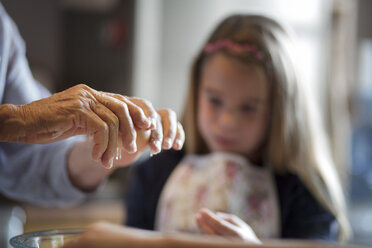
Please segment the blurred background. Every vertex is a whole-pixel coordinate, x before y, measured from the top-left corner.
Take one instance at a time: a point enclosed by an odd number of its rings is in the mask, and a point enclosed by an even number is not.
[[[18,26],[27,46],[27,55],[34,77],[54,93],[82,82],[95,89],[148,98],[157,108],[170,107],[181,115],[187,86],[189,70],[193,59],[212,30],[225,16],[234,13],[259,13],[272,16],[292,28],[298,44],[298,62],[308,86],[309,94],[313,94],[322,111],[330,139],[333,145],[333,152],[348,195],[350,215],[355,234],[352,243],[372,246],[372,27],[372,0],[316,0],[308,1],[284,0],[123,0],[1,0],[2,4]],[[74,211],[42,209],[26,205],[21,208],[0,208],[0,215],[9,217],[8,225],[9,233],[24,226],[25,232],[49,228],[71,227],[82,224],[74,221],[76,214],[86,219],[86,225],[98,218],[121,223],[124,217],[121,201],[127,175],[127,169],[120,169],[112,176],[104,190],[85,206],[77,207]]]

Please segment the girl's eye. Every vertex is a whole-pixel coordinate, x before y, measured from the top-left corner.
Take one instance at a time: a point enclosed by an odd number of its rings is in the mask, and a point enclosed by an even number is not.
[[[244,105],[241,107],[241,111],[243,112],[248,113],[256,112],[257,109],[256,106],[248,105]]]
[[[209,97],[209,101],[212,105],[218,107],[216,106],[220,106],[222,105],[222,101],[218,98],[214,97]]]

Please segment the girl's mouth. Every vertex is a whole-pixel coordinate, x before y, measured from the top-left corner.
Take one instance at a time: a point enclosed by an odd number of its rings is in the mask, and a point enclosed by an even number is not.
[[[215,136],[215,141],[219,147],[230,147],[234,145],[234,143],[235,143],[233,139],[229,138],[227,138],[219,136]]]

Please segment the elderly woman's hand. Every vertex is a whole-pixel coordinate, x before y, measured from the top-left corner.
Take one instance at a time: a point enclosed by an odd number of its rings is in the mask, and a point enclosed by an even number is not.
[[[123,149],[130,153],[136,152],[136,133],[135,126],[139,129],[154,129],[158,118],[158,114],[149,102],[139,98],[132,99],[119,95],[101,92],[95,90],[85,85],[80,84],[46,98],[23,105],[17,106],[8,104],[7,113],[1,117],[2,128],[0,137],[1,141],[12,142],[41,143],[48,143],[60,140],[76,135],[85,134],[92,137],[93,143],[92,156],[96,161],[100,161],[105,167],[112,167],[115,155],[119,136]]]

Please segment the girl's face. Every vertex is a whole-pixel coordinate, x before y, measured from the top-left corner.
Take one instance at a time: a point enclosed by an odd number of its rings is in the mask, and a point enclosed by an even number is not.
[[[198,128],[210,151],[221,151],[237,153],[244,155],[252,159],[256,159],[256,154],[266,138],[269,114],[269,87],[266,76],[263,69],[257,66],[244,64],[226,56],[221,54],[216,54],[206,62],[203,67],[198,97]]]

